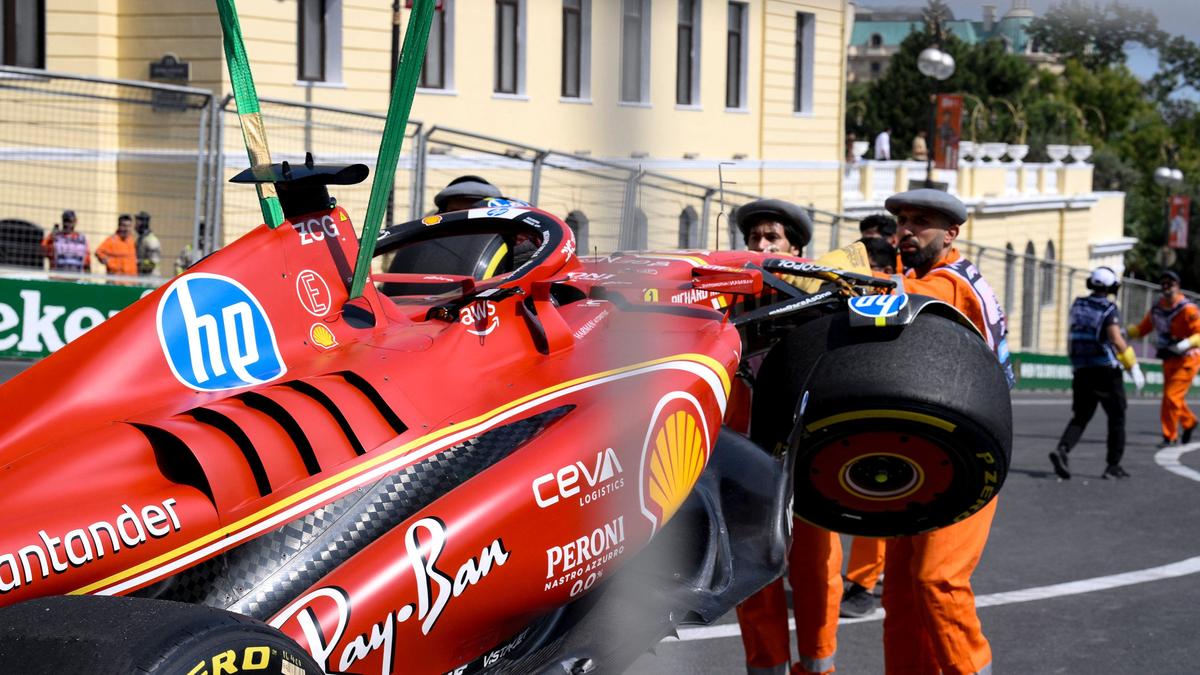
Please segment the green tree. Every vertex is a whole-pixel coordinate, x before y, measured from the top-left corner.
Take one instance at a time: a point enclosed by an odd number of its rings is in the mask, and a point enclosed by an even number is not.
[[[1127,45],[1140,44],[1152,48],[1157,47],[1163,38],[1155,15],[1148,9],[1132,7],[1116,1],[1102,7],[1079,0],[1067,0],[1050,7],[1044,15],[1033,20],[1026,30],[1042,52],[1055,53],[1078,61],[1092,71],[1125,62]]]

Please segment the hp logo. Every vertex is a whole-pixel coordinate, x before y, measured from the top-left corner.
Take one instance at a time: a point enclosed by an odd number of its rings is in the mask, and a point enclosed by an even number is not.
[[[270,323],[260,303],[243,285],[227,277],[195,272],[179,278],[167,289],[158,306],[157,325],[160,341],[169,366],[178,380],[190,388],[205,391],[218,391],[260,384],[280,377],[286,370]]]
[[[896,295],[870,295],[850,298],[848,302],[850,310],[862,316],[876,318],[884,318],[897,315],[906,305],[908,301],[907,293]]]

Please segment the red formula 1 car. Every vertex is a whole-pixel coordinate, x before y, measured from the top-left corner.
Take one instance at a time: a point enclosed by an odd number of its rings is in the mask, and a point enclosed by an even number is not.
[[[621,670],[680,623],[712,621],[782,572],[793,509],[801,517],[848,533],[892,535],[938,528],[983,506],[1005,478],[1011,434],[1006,383],[995,358],[968,322],[946,305],[904,293],[888,281],[802,261],[740,251],[625,255],[579,260],[571,230],[550,213],[505,200],[385,229],[376,243],[379,256],[443,246],[457,237],[489,235],[535,242],[529,259],[509,260],[511,272],[482,281],[457,269],[380,274],[358,299],[347,294],[359,245],[348,214],[330,203],[325,185],[361,180],[366,167],[311,167],[276,179],[288,221],[278,229],[260,226],[0,388],[0,506],[0,668],[23,672],[290,673],[584,672]],[[808,293],[780,280],[781,274],[818,279]]]

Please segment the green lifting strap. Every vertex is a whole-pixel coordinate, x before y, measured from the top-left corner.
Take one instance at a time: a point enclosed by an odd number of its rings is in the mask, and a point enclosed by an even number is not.
[[[360,249],[355,268],[355,272],[349,295],[351,299],[361,296],[369,275],[376,242],[385,212],[388,196],[392,189],[397,164],[421,69],[423,65],[436,0],[415,0],[408,22],[378,156],[365,220],[360,241]]]
[[[223,33],[223,45],[238,111],[239,121],[252,170],[257,175],[263,172],[260,177],[270,177],[271,159],[264,125],[248,59],[245,50],[234,0],[215,0]],[[273,182],[261,182],[256,185],[264,221],[273,229],[284,223],[283,212]]]

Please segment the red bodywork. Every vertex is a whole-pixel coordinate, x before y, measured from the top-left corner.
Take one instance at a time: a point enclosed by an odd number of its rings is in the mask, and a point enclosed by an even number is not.
[[[674,514],[705,466],[723,417],[741,350],[739,335],[720,311],[733,297],[715,291],[757,292],[763,285],[757,273],[737,269],[758,254],[697,252],[578,260],[569,230],[556,219],[566,243],[514,283],[522,294],[468,305],[455,317],[426,318],[435,299],[392,300],[368,284],[364,297],[347,305],[347,287],[359,244],[345,212],[337,208],[273,230],[262,225],[0,388],[2,505],[8,523],[0,534],[0,605],[52,594],[126,594],[139,591],[315,512],[406,468],[510,424],[555,410],[540,430],[486,470],[453,485],[264,618],[298,641],[330,672],[465,672],[489,666],[522,639],[526,625],[611,577]],[[546,338],[539,348],[522,305],[533,307]],[[582,297],[569,303],[550,299],[553,288]],[[687,306],[687,311],[662,311],[672,302]]]

